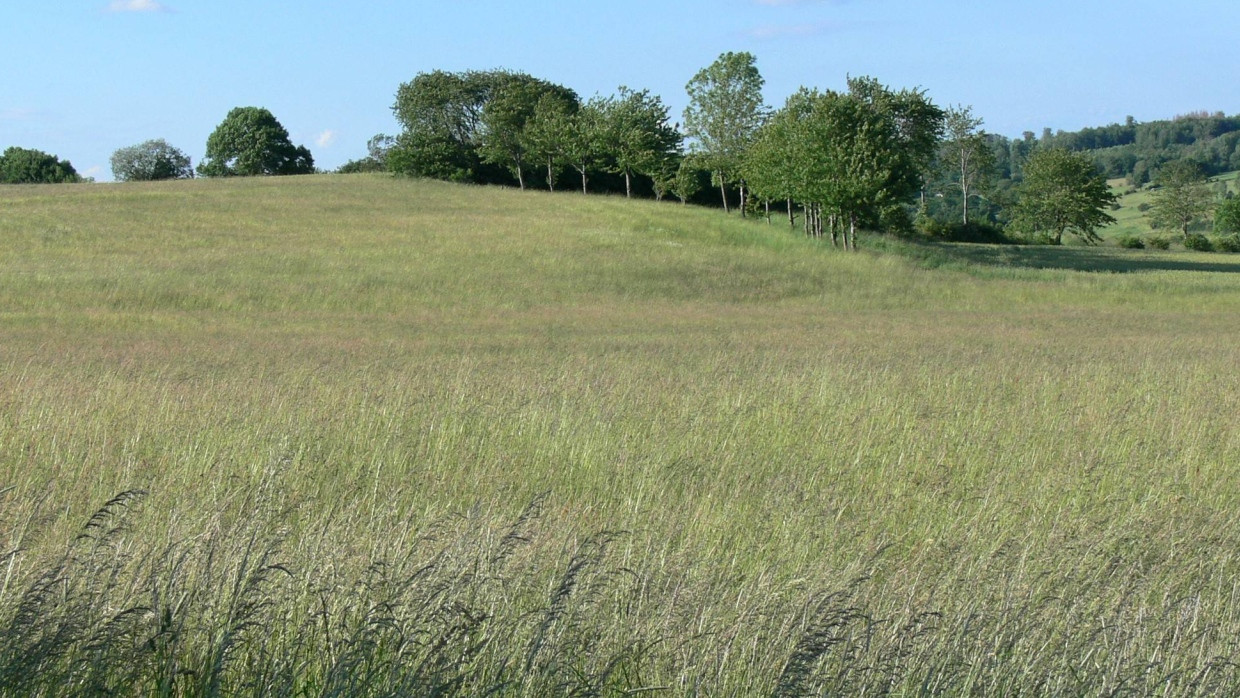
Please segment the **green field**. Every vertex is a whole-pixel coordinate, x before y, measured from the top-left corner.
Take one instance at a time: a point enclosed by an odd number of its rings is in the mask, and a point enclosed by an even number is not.
[[[924,245],[867,237],[860,253],[837,251],[774,225],[677,204],[472,187],[368,175],[0,188],[0,694],[301,695],[1219,695],[1240,693],[1240,486],[1234,474],[1240,459],[1240,257],[1177,251]]]
[[[1135,189],[1129,186],[1124,178],[1108,180],[1112,190],[1118,197],[1118,209],[1109,212],[1117,221],[1099,232],[1103,237],[1114,240],[1124,236],[1134,236],[1144,238],[1154,235],[1160,235],[1175,241],[1179,235],[1178,230],[1155,230],[1150,226],[1149,211],[1141,211],[1139,207],[1143,204],[1153,204],[1152,190],[1147,187]],[[1230,192],[1237,193],[1240,182],[1237,178],[1238,172],[1231,172],[1210,178],[1211,186],[1224,181]],[[1194,229],[1207,234],[1212,228],[1207,221],[1197,225]]]

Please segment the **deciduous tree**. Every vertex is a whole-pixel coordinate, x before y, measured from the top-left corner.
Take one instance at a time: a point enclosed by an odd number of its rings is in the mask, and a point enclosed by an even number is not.
[[[1219,203],[1214,212],[1214,231],[1221,234],[1240,233],[1240,196],[1225,199]]]
[[[624,176],[627,197],[632,195],[632,175],[639,174],[653,177],[657,172],[668,169],[679,148],[681,137],[678,131],[670,125],[668,111],[659,97],[651,94],[648,90],[634,91],[622,86],[617,96],[602,103],[604,150],[610,158],[611,171]]]
[[[746,52],[723,54],[713,63],[696,74],[686,87],[690,102],[684,113],[685,134],[692,140],[691,151],[713,171],[721,192],[725,212],[729,209],[726,191],[727,184],[738,179],[745,152],[754,140],[766,114],[762,98],[763,79],[756,66],[754,56]],[[742,213],[745,194],[744,180],[740,179]]]
[[[552,94],[544,94],[539,99],[531,116],[525,125],[524,134],[525,147],[530,158],[545,164],[548,189],[553,191],[558,172],[566,165],[570,165],[569,148],[573,133],[573,122],[578,106],[575,101],[569,101]]]
[[[1208,218],[1213,208],[1213,197],[1208,185],[1208,178],[1197,163],[1186,160],[1168,162],[1161,168],[1156,183],[1160,186],[1152,195],[1151,222],[1157,227],[1178,228],[1186,239],[1191,224]]]
[[[971,107],[957,107],[946,110],[945,119],[945,137],[941,152],[941,164],[951,168],[951,178],[961,192],[962,212],[962,223],[967,226],[969,222],[969,197],[976,187],[988,178],[994,161],[994,154],[981,127],[983,119],[973,116]]]
[[[161,139],[154,139],[132,146],[116,150],[111,157],[110,162],[114,177],[119,181],[150,181],[187,178],[192,178],[194,173],[189,156]]]
[[[605,135],[604,131],[603,100],[595,96],[581,106],[570,118],[563,146],[565,161],[581,175],[581,187],[583,195],[588,193],[588,176],[595,168],[605,153],[604,146]]]
[[[577,105],[577,96],[572,90],[537,79],[526,74],[508,74],[492,92],[482,111],[479,141],[479,152],[484,160],[506,166],[517,179],[521,189],[525,188],[524,169],[529,157],[530,142],[526,130],[527,123],[533,118],[539,103],[545,99],[558,99],[567,104]]]
[[[314,173],[314,164],[310,151],[303,146],[295,146],[291,143],[288,132],[267,109],[256,107],[239,107],[230,111],[224,120],[207,139],[206,160],[199,165],[199,173],[208,177],[227,176],[288,175]]]
[[[8,147],[0,157],[0,184],[51,183],[75,183],[82,180],[68,160],[62,161],[55,156],[38,150],[15,147]]]
[[[1117,198],[1110,191],[1105,179],[1088,156],[1056,148],[1035,150],[1023,167],[1024,178],[1020,187],[1013,223],[1016,227],[1032,233],[1045,232],[1051,234],[1055,245],[1061,244],[1064,233],[1074,233],[1088,243],[1095,243],[1101,240],[1095,232],[1096,228],[1115,222],[1106,210]]]

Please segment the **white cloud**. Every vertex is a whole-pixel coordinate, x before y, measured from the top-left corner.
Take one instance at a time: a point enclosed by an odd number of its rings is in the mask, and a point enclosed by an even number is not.
[[[337,133],[331,129],[327,129],[316,136],[315,141],[318,146],[322,148],[328,147],[333,144],[337,137]]]
[[[84,177],[94,178],[100,176],[103,172],[103,167],[98,165],[87,168],[79,173]]]
[[[109,12],[160,12],[169,10],[166,6],[156,0],[113,0],[109,7]]]

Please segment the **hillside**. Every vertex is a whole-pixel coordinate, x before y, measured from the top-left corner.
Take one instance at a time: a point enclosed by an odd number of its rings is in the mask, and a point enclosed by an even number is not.
[[[1233,580],[1239,575],[1237,378],[1240,269],[1230,256],[1109,249],[918,245],[873,237],[859,253],[834,250],[775,225],[677,204],[353,175],[140,184],[0,186],[0,521],[10,574],[0,592],[0,694],[52,693],[66,685],[191,694],[301,693],[520,694],[800,695],[807,692],[1084,695],[1114,690],[1185,695],[1240,692]]]

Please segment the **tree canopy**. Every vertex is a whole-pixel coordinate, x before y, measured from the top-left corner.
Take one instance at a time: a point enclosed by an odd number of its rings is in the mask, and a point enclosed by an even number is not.
[[[481,112],[481,129],[478,139],[478,151],[484,161],[507,167],[517,180],[520,187],[525,188],[524,169],[531,155],[532,140],[526,126],[533,121],[541,103],[544,111],[550,110],[575,111],[578,104],[577,94],[567,88],[520,73],[502,73]],[[536,158],[542,153],[532,153]]]
[[[1024,166],[1024,178],[1020,188],[1020,197],[1016,204],[1014,225],[1031,233],[1049,233],[1054,244],[1062,244],[1063,234],[1070,233],[1078,236],[1088,243],[1097,243],[1100,239],[1094,230],[1115,221],[1104,209],[1114,203],[1117,198],[1110,191],[1105,179],[1089,156],[1056,148],[1035,151]]]
[[[653,178],[673,171],[679,155],[681,136],[671,125],[668,110],[659,97],[653,95],[647,90],[634,91],[622,86],[615,97],[602,102],[602,141],[605,151],[610,157],[610,170],[624,177],[626,196],[632,196],[632,176],[640,173]]]
[[[847,224],[845,246],[858,223],[875,225],[892,209],[902,206],[920,189],[922,173],[932,156],[941,127],[943,113],[916,91],[892,92],[870,78],[851,79],[849,92],[799,90],[764,125],[745,158],[744,173],[756,194],[767,199],[796,201],[806,205],[808,233],[820,236],[824,215],[834,243],[837,222]]]
[[[119,181],[150,181],[193,177],[194,173],[189,156],[161,139],[153,139],[140,144],[119,149],[112,154],[110,161],[114,177]]]
[[[748,148],[753,143],[766,116],[762,95],[764,80],[757,69],[755,56],[746,52],[728,52],[721,55],[714,63],[698,72],[686,86],[690,102],[684,113],[685,134],[692,140],[690,148],[700,162],[714,172],[721,191],[724,209],[728,209],[726,185],[738,176]],[[744,190],[742,181],[742,212],[744,201]]]
[[[267,109],[256,107],[240,107],[232,109],[207,140],[206,159],[198,166],[199,173],[207,177],[228,176],[284,175],[307,174],[314,172],[314,163],[310,151],[303,146],[295,146],[291,143],[288,132]]]
[[[1151,222],[1157,227],[1176,228],[1186,239],[1191,225],[1208,217],[1213,207],[1213,196],[1208,186],[1208,179],[1201,166],[1192,161],[1183,160],[1167,163],[1161,170],[1157,181],[1159,188],[1153,193]]]
[[[975,189],[987,179],[994,164],[995,156],[985,132],[981,130],[983,119],[973,116],[971,107],[958,106],[947,110],[944,121],[945,127],[945,136],[940,155],[940,165],[951,173],[947,175],[960,191],[962,218],[963,225],[969,225],[969,200]]]
[[[38,150],[15,147],[8,147],[0,157],[0,184],[76,183],[82,180],[69,161],[62,161],[55,156]]]

